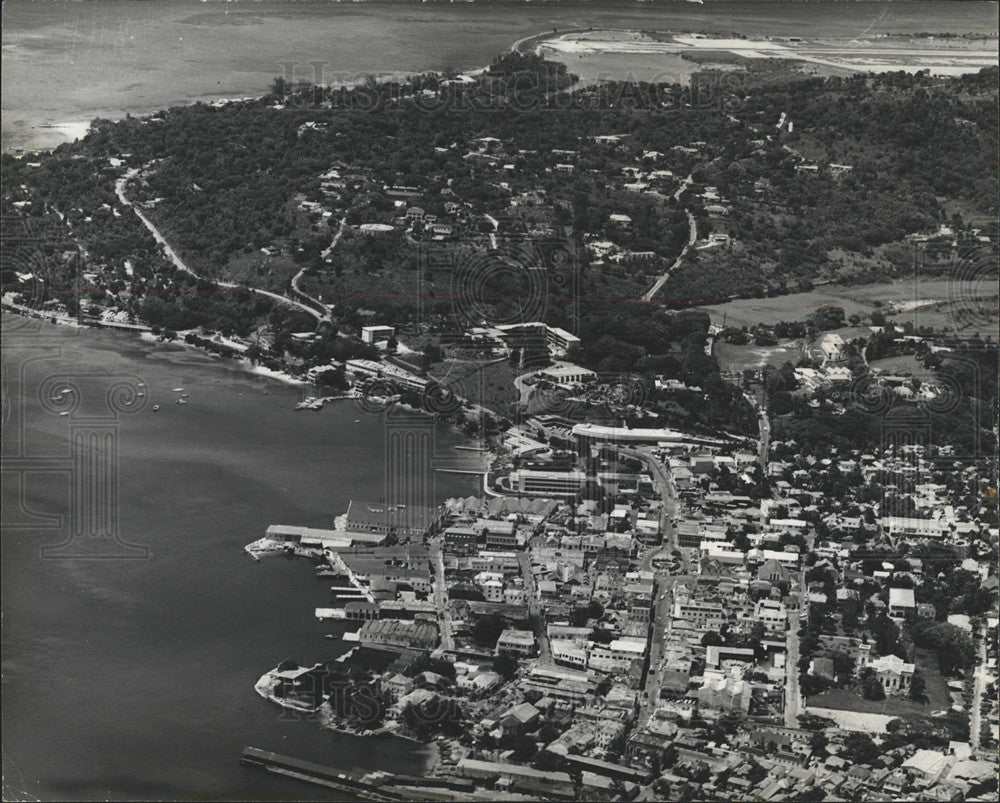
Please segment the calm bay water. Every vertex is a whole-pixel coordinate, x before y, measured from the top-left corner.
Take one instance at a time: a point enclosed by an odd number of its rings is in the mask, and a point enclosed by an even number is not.
[[[556,28],[593,27],[646,28],[727,34],[737,30],[750,36],[783,35],[848,38],[894,32],[987,32],[997,30],[996,2],[728,2],[709,0],[703,5],[667,0],[659,2],[442,3],[393,2],[361,3],[314,0],[275,2],[208,0],[88,0],[6,0],[3,15],[2,135],[4,149],[54,147],[96,116],[117,118],[199,100],[259,94],[293,62],[297,77],[313,77],[311,62],[323,62],[323,75],[349,81],[371,73],[480,67],[519,39]],[[37,126],[77,124],[64,130]]]
[[[150,388],[147,408],[135,415],[120,415],[120,523],[123,537],[151,549],[149,560],[53,560],[40,557],[41,546],[60,542],[67,528],[31,516],[68,515],[67,476],[35,473],[22,483],[16,473],[5,470],[3,486],[3,793],[5,799],[330,798],[316,789],[239,766],[241,747],[253,745],[341,767],[391,768],[420,773],[427,762],[426,749],[398,739],[363,740],[323,731],[313,722],[282,719],[280,710],[257,696],[252,685],[261,674],[289,656],[302,661],[328,660],[346,651],[346,643],[322,637],[342,626],[317,623],[312,609],[329,603],[329,595],[307,560],[277,557],[254,563],[241,550],[272,522],[328,527],[350,500],[384,497],[384,418],[363,413],[350,402],[336,402],[317,412],[292,410],[302,391],[181,347],[155,347],[132,336],[43,325],[34,335],[7,330],[23,320],[4,316],[4,459],[66,455],[69,426],[81,416],[101,413],[110,376],[139,376]],[[87,403],[71,418],[44,410],[37,391],[46,375],[77,374]],[[476,491],[471,478],[438,474],[435,487],[439,498]],[[456,434],[437,426],[436,445],[440,455],[455,455]],[[177,385],[190,394],[188,405],[175,405]]]

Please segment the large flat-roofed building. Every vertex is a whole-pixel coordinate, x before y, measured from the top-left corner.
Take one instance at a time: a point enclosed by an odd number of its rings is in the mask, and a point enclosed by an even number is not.
[[[672,612],[673,618],[688,621],[700,628],[708,626],[720,625],[726,621],[728,617],[726,610],[721,605],[687,600],[676,600]]]
[[[391,619],[365,621],[359,632],[360,644],[366,645],[413,648],[430,650],[436,646],[438,641],[438,629],[436,623],[424,621],[406,621]]]
[[[518,546],[518,537],[516,532],[508,532],[487,530],[485,533],[486,547],[490,549],[510,549]]]
[[[343,571],[356,583],[368,586],[373,584],[404,583],[410,586],[413,590],[423,593],[430,592],[429,550],[425,547],[411,544],[399,547],[356,548],[338,552],[332,560],[334,567]]]
[[[598,442],[679,445],[692,444],[722,446],[724,441],[689,434],[676,430],[664,428],[647,429],[647,428],[636,429],[625,427],[617,427],[586,423],[573,426],[572,435],[581,446]]]
[[[340,549],[349,548],[354,542],[350,534],[342,531],[320,529],[287,525],[270,525],[266,532],[266,538],[276,541],[306,547],[313,546],[320,548]]]
[[[525,690],[532,689],[554,699],[578,703],[583,703],[592,698],[597,688],[597,681],[594,673],[553,666],[546,667],[535,666],[521,685]]]
[[[347,512],[345,529],[349,532],[372,533],[386,535],[393,533],[400,538],[418,538],[432,531],[443,519],[445,509],[426,506],[359,502],[351,500]]]
[[[361,337],[363,342],[371,344],[392,338],[395,333],[395,327],[384,325],[374,325],[361,327]]]
[[[536,377],[561,385],[578,385],[596,380],[597,376],[596,372],[574,365],[565,364],[544,368],[536,373]]]
[[[462,758],[456,766],[456,774],[462,777],[481,779],[498,778],[508,780],[522,780],[529,779],[552,783],[572,784],[572,779],[568,773],[543,771],[524,766],[512,764],[501,764],[489,761],[467,758]]]
[[[507,628],[499,637],[496,647],[497,654],[508,654],[523,657],[530,657],[536,654],[537,646],[534,633],[529,630],[522,630]]]
[[[345,366],[346,370],[356,382],[366,382],[376,378],[383,379],[400,387],[420,392],[424,391],[431,384],[431,380],[412,374],[394,365],[365,359],[351,359],[346,361]]]
[[[544,496],[574,496],[586,487],[587,477],[583,471],[575,470],[566,472],[548,471],[529,469],[521,469],[510,474],[510,481],[511,489],[520,494]]]
[[[942,538],[944,531],[944,526],[938,520],[906,517],[887,516],[881,520],[881,524],[891,537],[926,538]]]
[[[546,332],[546,341],[551,351],[564,353],[571,347],[580,343],[580,338],[558,327],[547,327]]]
[[[479,533],[470,527],[462,526],[454,526],[444,529],[444,549],[448,554],[457,555],[471,555],[476,552]]]
[[[640,661],[644,658],[647,648],[647,643],[646,639],[625,638],[613,640],[609,645],[592,644],[588,651],[588,668],[606,672],[618,672],[628,669],[634,661]]]

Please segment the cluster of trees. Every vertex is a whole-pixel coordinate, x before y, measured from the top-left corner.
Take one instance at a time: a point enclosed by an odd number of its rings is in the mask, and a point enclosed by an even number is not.
[[[491,614],[484,616],[478,617],[472,629],[473,640],[478,646],[491,649],[495,648],[500,636],[506,628],[506,623],[504,617],[498,614]]]
[[[409,703],[403,708],[401,719],[409,731],[419,740],[426,740],[437,734],[452,737],[461,736],[464,732],[464,710],[459,701],[450,697],[436,696],[420,703]]]
[[[645,404],[685,425],[717,426],[751,432],[755,426],[755,414],[737,389],[721,378],[717,359],[705,353],[710,320],[707,313],[699,311],[668,312],[645,305],[625,305],[617,306],[586,304],[582,315],[581,344],[570,348],[567,359],[596,371],[601,381],[618,381],[625,377],[644,376],[641,395]],[[701,388],[703,392],[671,393],[669,398],[656,400],[652,380],[655,374],[677,379],[688,385]],[[664,425],[650,420],[649,426]],[[637,427],[644,422],[633,421]]]
[[[937,447],[951,446],[958,455],[975,456],[996,450],[992,420],[997,398],[997,346],[980,340],[976,345],[962,344],[954,351],[939,355],[933,364],[934,382],[943,389],[939,399],[925,404],[904,399],[883,387],[874,403],[857,390],[865,385],[867,372],[862,366],[854,365],[855,380],[850,387],[841,390],[827,389],[822,391],[824,398],[842,403],[847,409],[840,415],[829,408],[812,409],[802,399],[797,403],[789,396],[781,396],[784,386],[774,396],[780,407],[772,411],[793,414],[775,418],[771,424],[774,440],[794,440],[800,453],[828,455],[831,444],[841,450],[866,449],[880,442],[887,425],[891,428],[893,420],[921,420],[932,433]],[[877,381],[873,377],[871,386],[876,389]]]
[[[725,226],[740,246],[738,252],[721,249],[691,254],[672,275],[666,289],[669,297],[698,302],[784,293],[821,274],[833,278],[839,269],[830,256],[835,251],[873,256],[875,247],[900,241],[906,234],[932,229],[946,216],[940,199],[965,199],[986,215],[996,211],[997,171],[986,155],[997,150],[996,67],[972,75],[946,80],[900,74],[779,81],[755,88],[739,106],[739,118],[772,125],[786,109],[795,109],[795,133],[778,136],[757,153],[745,129],[720,132],[727,157],[705,165],[694,174],[698,181],[717,186],[721,195],[734,201]],[[854,169],[844,176],[796,172],[798,143],[826,150],[819,163],[850,163]],[[762,198],[756,191],[759,179],[767,182],[768,189]],[[955,157],[967,149],[976,154],[969,159]],[[886,273],[895,269],[886,262]]]
[[[940,671],[947,675],[968,671],[974,665],[976,655],[974,643],[969,635],[962,629],[949,623],[922,618],[918,618],[909,626],[909,633],[917,646],[933,649],[937,653]]]

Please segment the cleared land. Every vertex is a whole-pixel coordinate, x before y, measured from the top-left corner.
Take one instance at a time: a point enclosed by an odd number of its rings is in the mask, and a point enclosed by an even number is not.
[[[721,325],[725,316],[727,326],[748,326],[805,320],[818,306],[831,305],[842,307],[847,315],[857,314],[866,319],[878,309],[889,320],[900,325],[910,320],[915,326],[951,327],[964,336],[995,333],[998,319],[998,289],[984,284],[977,286],[971,295],[961,282],[949,279],[930,279],[921,281],[905,280],[877,284],[850,286],[831,284],[807,292],[759,299],[737,299],[726,303],[701,307],[710,314],[713,324]]]
[[[691,73],[679,65],[679,57],[695,57],[699,61],[717,58],[720,63],[731,62],[734,57],[748,61],[775,60],[798,62],[823,71],[870,72],[929,70],[933,75],[955,75],[974,71],[998,62],[990,40],[936,40],[931,38],[850,40],[789,38],[744,39],[711,37],[694,34],[653,34],[632,30],[601,30],[569,33],[540,41],[536,49],[547,57],[563,61],[574,72],[585,78],[596,77],[614,67],[620,76],[622,69],[638,74],[659,70],[665,75],[658,80],[687,83]]]
[[[767,365],[778,367],[789,361],[794,365],[803,354],[800,341],[793,340],[774,346],[736,345],[717,341],[713,348],[713,354],[719,362],[721,372],[740,372],[746,369],[760,369]]]

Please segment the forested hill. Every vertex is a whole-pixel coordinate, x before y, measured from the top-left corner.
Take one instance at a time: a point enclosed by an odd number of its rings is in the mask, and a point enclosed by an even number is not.
[[[702,238],[710,231],[726,232],[732,245],[693,257],[665,288],[665,301],[700,302],[736,295],[761,295],[861,268],[890,273],[907,235],[994,219],[997,211],[997,68],[953,79],[897,73],[839,78],[787,78],[770,82],[705,74],[690,87],[616,83],[579,88],[564,67],[530,56],[506,54],[476,79],[425,75],[404,82],[338,89],[290,88],[277,81],[271,93],[256,101],[174,108],[148,118],[95,122],[91,135],[42,158],[38,169],[5,156],[5,181],[28,184],[73,223],[115,205],[116,172],[107,168],[110,157],[143,171],[131,190],[184,257],[206,275],[284,287],[304,254],[316,254],[332,241],[336,220],[397,224],[406,208],[390,188],[411,187],[407,202],[443,218],[445,203],[459,204],[468,215],[499,218],[532,193],[547,230],[574,243],[584,270],[583,289],[599,290],[601,299],[638,296],[647,273],[677,254],[687,234],[682,207],[695,213]],[[382,274],[418,266],[399,239],[380,256],[355,263]],[[609,241],[623,254],[648,254],[653,267],[603,260],[602,276],[590,271],[596,241]],[[452,238],[481,237],[482,226],[470,219],[452,225]],[[712,213],[707,188],[721,199],[722,213]],[[263,248],[275,253],[265,264],[252,256]],[[93,252],[102,253],[101,232],[94,230]],[[693,185],[673,198],[686,174]]]

